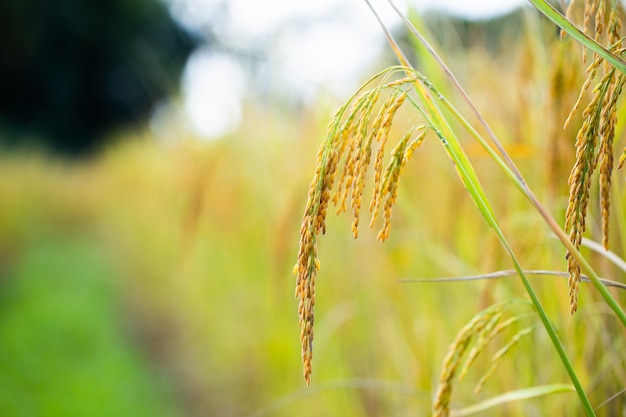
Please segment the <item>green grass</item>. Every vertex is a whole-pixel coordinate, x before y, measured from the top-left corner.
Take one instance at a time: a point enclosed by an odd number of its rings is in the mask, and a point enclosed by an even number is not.
[[[122,311],[117,303],[111,278],[114,272],[97,248],[89,242],[56,240],[34,244],[16,258],[3,276],[0,295],[0,414],[15,416],[177,416],[180,411],[165,381],[147,362],[141,351],[134,345]]]

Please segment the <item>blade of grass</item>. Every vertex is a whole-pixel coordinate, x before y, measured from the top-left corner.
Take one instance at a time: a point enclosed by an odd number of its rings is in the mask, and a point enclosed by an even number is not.
[[[290,392],[258,409],[247,415],[247,417],[260,417],[274,414],[281,409],[286,407],[300,400],[330,391],[343,390],[369,390],[383,392],[388,392],[411,397],[415,397],[418,391],[415,387],[397,382],[374,379],[360,378],[346,379],[333,380],[318,384],[313,384],[309,387],[295,390]]]
[[[451,411],[450,415],[453,417],[462,417],[483,412],[493,407],[515,401],[519,401],[527,399],[550,395],[561,393],[575,392],[574,386],[567,384],[553,384],[549,385],[539,386],[512,391],[497,396],[471,406]]]
[[[487,122],[480,113],[451,71],[444,62],[417,29],[395,5],[392,0],[387,0],[388,2],[411,31],[435,59],[470,108],[477,119],[486,130],[502,157],[498,156],[460,114],[455,108],[452,112],[479,142],[505,172],[514,182],[544,219],[547,224],[588,275],[591,281],[609,306],[619,318],[625,328],[626,326],[626,314],[608,290],[602,283],[598,275],[587,261],[574,246],[565,233],[547,210],[539,201],[532,191],[527,185],[522,175]],[[382,21],[378,18],[388,40],[394,51],[400,50],[397,43],[386,29]],[[411,67],[401,53],[398,58],[403,65]],[[444,103],[449,110],[454,108],[446,99]],[[439,98],[444,97],[439,93],[437,93]],[[375,10],[370,6],[371,10],[376,14]],[[509,169],[504,168],[506,164]]]
[[[609,250],[607,250],[600,244],[592,240],[587,238],[582,238],[582,245],[599,254],[607,259],[611,262],[622,271],[626,273],[626,262],[615,253]]]
[[[529,0],[530,3],[545,16],[584,46],[596,53],[606,60],[623,73],[626,74],[626,62],[610,52],[600,44],[580,30],[571,22],[550,4],[544,0]]]
[[[541,303],[516,256],[504,234],[500,228],[492,211],[484,198],[484,193],[479,183],[474,181],[468,172],[468,168],[471,168],[471,164],[454,136],[443,145],[455,163],[456,168],[470,195],[479,209],[481,213],[487,222],[494,231],[505,250],[508,254],[545,328],[576,390],[581,402],[581,405],[587,416],[595,416],[592,406],[585,392],[558,336],[555,329],[547,315]],[[449,146],[453,144],[457,146]]]
[[[502,270],[490,273],[453,277],[418,278],[409,278],[399,279],[398,282],[405,283],[425,283],[452,282],[456,282],[504,278],[518,275],[515,270]],[[525,275],[553,276],[566,278],[570,275],[565,272],[545,270],[525,270]],[[601,279],[604,285],[626,290],[626,284],[619,282],[606,279]],[[581,278],[583,282],[591,283],[591,280],[586,276],[582,275]]]
[[[610,397],[597,406],[596,409],[597,410],[606,405],[620,396],[626,393],[626,388],[625,388],[614,394]]]
[[[448,155],[451,159],[461,179],[472,199],[489,225],[493,229],[502,245],[510,257],[535,308],[575,388],[581,402],[581,405],[587,416],[595,416],[592,406],[584,390],[559,338],[540,301],[524,272],[515,254],[499,226],[486,196],[474,171],[471,163],[465,154],[460,144],[438,106],[434,103],[427,87],[422,83],[417,83],[415,88],[424,107],[416,106],[418,110],[424,113],[432,128],[439,137]],[[400,50],[392,36],[379,19],[381,24],[390,43],[395,44],[394,50]],[[455,78],[442,61],[444,70],[449,76]],[[406,19],[390,0],[388,0],[402,18]],[[399,60],[406,62],[406,58],[402,55]],[[430,48],[431,53],[436,55],[435,51]],[[607,288],[597,281],[602,288]],[[524,180],[519,175],[520,181]],[[375,10],[370,6],[375,14]],[[502,148],[502,152],[507,155]]]

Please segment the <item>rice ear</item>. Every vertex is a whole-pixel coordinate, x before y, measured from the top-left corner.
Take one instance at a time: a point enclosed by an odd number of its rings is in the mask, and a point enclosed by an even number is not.
[[[296,296],[299,300],[299,317],[301,349],[304,379],[309,385],[312,369],[314,327],[315,281],[320,267],[317,244],[318,236],[326,232],[326,218],[330,201],[337,207],[337,213],[346,211],[347,200],[350,195],[353,218],[352,230],[354,237],[358,237],[359,218],[368,170],[371,162],[372,146],[374,141],[380,142],[375,161],[375,191],[370,206],[374,223],[378,211],[374,210],[384,198],[385,222],[379,236],[383,241],[388,236],[392,208],[397,198],[397,184],[400,173],[415,149],[425,137],[425,125],[411,128],[392,152],[390,164],[381,181],[385,144],[388,140],[391,126],[397,112],[407,99],[409,90],[418,78],[416,73],[397,80],[389,81],[388,77],[400,70],[393,67],[378,75],[383,75],[380,83],[373,88],[365,91],[339,108],[329,126],[327,138],[318,151],[315,173],[309,188],[307,203],[304,211],[300,232],[300,244],[296,264],[293,271],[296,276]],[[390,95],[378,110],[376,106],[382,93]],[[417,138],[411,141],[411,136],[418,127],[421,131]],[[341,172],[336,181],[337,173],[341,168]]]

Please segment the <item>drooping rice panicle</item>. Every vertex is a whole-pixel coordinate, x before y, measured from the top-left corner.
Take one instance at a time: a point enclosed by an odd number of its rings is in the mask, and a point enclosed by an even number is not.
[[[597,70],[599,66],[603,60],[600,58],[596,58],[589,66],[586,71],[587,76],[580,90],[580,93],[567,118],[564,124],[563,128],[566,129],[570,123],[572,118],[574,114],[579,108],[585,93],[588,89],[591,83],[597,74]]]
[[[373,129],[376,133],[376,140],[379,146],[376,155],[374,163],[374,182],[373,193],[369,208],[370,213],[372,212],[376,201],[380,192],[381,181],[386,144],[389,136],[389,129],[380,129],[382,125],[392,122],[387,120],[389,117],[389,110],[397,99],[400,90],[396,90],[396,92],[389,95],[379,113],[374,123]],[[370,228],[372,227],[373,219],[370,224]]]
[[[501,313],[492,318],[491,323],[482,330],[478,336],[464,363],[458,378],[461,380],[466,374],[469,368],[475,361],[478,356],[493,339],[503,331],[511,326],[520,320],[519,316],[512,317],[502,322],[499,321],[502,319],[503,314]]]
[[[523,329],[517,332],[507,344],[503,347],[492,357],[491,362],[490,368],[488,370],[478,382],[475,389],[475,393],[479,393],[486,382],[491,376],[497,368],[500,363],[505,355],[513,348],[525,337],[531,334],[534,329],[534,325]]]
[[[316,241],[320,232],[325,234],[326,226],[326,217],[330,194],[336,172],[338,157],[338,153],[325,143],[318,152],[316,172],[310,186],[307,203],[301,227],[300,237],[300,245],[296,264],[293,272],[297,276],[295,296],[299,298],[299,324],[301,332],[300,336],[304,378],[307,384],[310,384],[310,376],[312,368],[313,336],[315,296],[315,287],[316,275],[320,268]]]
[[[352,231],[355,239],[358,237],[358,231],[359,217],[362,200],[363,188],[364,190],[367,171],[371,158],[371,149],[372,139],[376,132],[367,130],[372,116],[373,105],[377,100],[381,91],[377,89],[368,105],[366,113],[362,119],[357,130],[358,142],[354,155],[354,172],[352,184],[351,207],[353,210],[353,218]]]
[[[470,344],[471,340],[483,330],[492,321],[493,317],[501,313],[506,306],[504,303],[498,303],[479,313],[465,326],[461,330],[457,335],[454,341],[450,346],[447,354],[443,362],[442,369],[437,390],[433,404],[433,417],[448,417],[450,413],[450,409],[449,405],[452,389],[453,380],[461,364],[463,356]]]
[[[376,237],[383,243],[388,237],[391,225],[391,219],[393,208],[397,199],[399,178],[404,168],[406,163],[412,156],[414,151],[422,142],[427,133],[424,129],[413,141],[409,142],[414,129],[411,129],[398,144],[391,153],[391,160],[388,165],[382,180],[381,189],[373,208],[371,225],[375,222],[380,204],[384,199],[383,216],[383,225]],[[415,128],[423,128],[424,124]]]
[[[599,0],[597,3],[597,8],[595,16],[595,34],[594,38],[598,43],[601,39],[601,38],[604,33],[605,11],[605,0]]]
[[[362,102],[359,102],[355,110],[351,115],[353,119],[344,128],[341,132],[346,138],[349,144],[344,163],[344,168],[339,180],[340,184],[333,200],[334,204],[338,205],[337,213],[347,210],[347,199],[353,186],[355,180],[356,170],[356,166],[362,147],[362,142],[366,134],[375,102],[379,94],[378,89],[366,92],[362,97]]]
[[[592,91],[593,95],[592,99],[583,112],[583,124],[577,135],[576,144],[576,160],[568,181],[570,188],[569,199],[566,215],[565,229],[577,250],[581,243],[583,234],[586,229],[586,217],[593,172],[600,164],[600,200],[602,219],[603,244],[608,248],[609,239],[610,189],[613,166],[613,141],[617,118],[616,107],[624,82],[623,73],[618,75],[615,69],[609,66],[598,85]],[[570,277],[568,283],[571,315],[578,309],[578,290],[580,279],[580,267],[568,250],[566,257]],[[588,70],[588,76],[583,87],[586,90],[601,61],[597,56]],[[610,32],[619,26],[614,20],[612,11],[611,15]],[[617,47],[622,43],[617,42],[611,48],[612,52],[624,52]],[[583,92],[581,94],[574,107],[579,106]]]
[[[340,108],[329,125],[327,138],[318,151],[315,173],[310,186],[300,232],[300,245],[294,272],[296,276],[296,296],[299,300],[299,321],[304,380],[309,384],[312,368],[314,326],[315,284],[320,265],[317,244],[318,236],[326,232],[326,217],[330,201],[338,207],[338,213],[346,210],[349,196],[354,218],[352,228],[354,236],[358,237],[358,226],[361,204],[374,140],[387,143],[390,126],[398,110],[405,102],[410,88],[418,77],[409,71],[404,78],[389,81],[390,76],[398,72],[407,72],[406,68],[387,71],[377,86],[364,92]],[[394,165],[386,180],[392,187],[384,191],[386,217],[385,232],[388,236],[391,209],[397,198],[397,178],[415,149],[424,138],[425,131],[411,141],[411,134],[416,128],[411,128],[394,151],[392,158]],[[390,95],[376,113],[377,103],[383,91]],[[383,145],[379,158],[385,157]],[[336,181],[337,173],[341,168],[341,172]],[[380,177],[381,168],[377,168]]]

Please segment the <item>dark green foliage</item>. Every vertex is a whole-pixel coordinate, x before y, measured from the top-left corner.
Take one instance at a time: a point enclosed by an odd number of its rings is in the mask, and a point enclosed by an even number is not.
[[[17,142],[26,137],[41,137],[51,149],[73,154],[83,153],[97,147],[106,134],[115,129],[145,120],[157,102],[175,91],[186,60],[196,42],[173,20],[164,4],[157,0],[59,0],[42,2],[34,0],[8,0],[0,2],[0,125],[4,129],[3,142]]]

